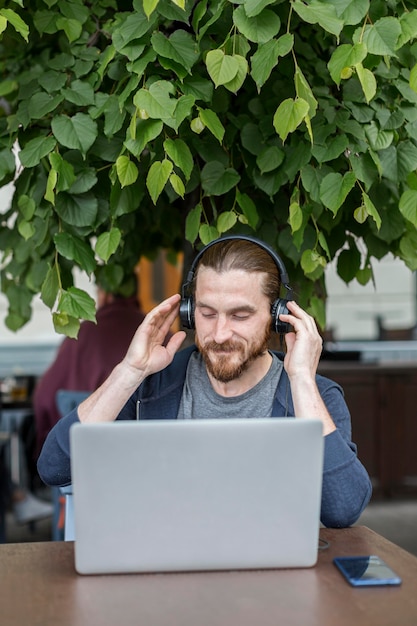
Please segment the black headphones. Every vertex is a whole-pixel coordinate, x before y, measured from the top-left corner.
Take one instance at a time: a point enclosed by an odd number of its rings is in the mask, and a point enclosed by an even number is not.
[[[281,283],[286,290],[285,296],[292,290],[290,286],[287,272],[282,260],[274,250],[268,245],[262,241],[249,236],[239,235],[230,235],[215,240],[211,242],[201,250],[195,258],[187,275],[186,281],[182,287],[181,292],[182,296],[179,314],[182,326],[188,329],[194,329],[195,325],[194,320],[194,310],[195,306],[193,298],[191,294],[191,285],[194,279],[195,271],[200,260],[208,248],[218,243],[233,240],[242,240],[251,242],[258,245],[270,255],[274,261],[278,269]],[[272,330],[281,335],[291,331],[292,329],[291,325],[278,319],[280,315],[289,313],[287,306],[288,299],[284,297],[276,299],[271,306],[272,326]]]

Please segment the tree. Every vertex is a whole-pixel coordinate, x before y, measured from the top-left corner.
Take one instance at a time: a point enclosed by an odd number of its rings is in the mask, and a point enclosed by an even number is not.
[[[12,206],[1,215],[0,237],[2,289],[10,301],[7,327],[17,330],[30,318],[32,297],[38,292],[53,312],[56,331],[76,336],[80,319],[94,319],[95,306],[90,297],[73,285],[72,268],[77,266],[115,288],[128,289],[126,277],[141,255],[151,256],[159,247],[178,252],[185,240],[198,247],[226,232],[254,233],[272,245],[282,254],[302,305],[307,306],[323,326],[325,319],[325,266],[336,257],[338,273],[347,283],[355,279],[365,284],[372,279],[372,261],[391,252],[413,270],[417,269],[417,10],[412,0],[149,0],[85,2],[81,0],[16,0],[0,10],[0,65],[3,78],[0,89],[3,114],[0,120],[0,186],[15,180]],[[15,147],[19,150],[20,166],[15,163]]]

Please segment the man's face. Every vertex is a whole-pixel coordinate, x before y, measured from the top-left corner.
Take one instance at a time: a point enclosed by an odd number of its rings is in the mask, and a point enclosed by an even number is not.
[[[262,274],[256,273],[249,273],[242,270],[234,270],[218,274],[212,268],[200,267],[198,272],[195,297],[195,312],[196,344],[205,362],[208,372],[217,380],[225,384],[240,377],[242,373],[253,367],[257,359],[266,352],[270,334],[271,320],[269,299],[263,294],[261,287]]]

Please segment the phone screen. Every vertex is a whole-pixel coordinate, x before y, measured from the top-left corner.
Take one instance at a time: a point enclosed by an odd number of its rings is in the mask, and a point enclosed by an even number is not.
[[[398,585],[402,582],[400,578],[380,557],[373,555],[368,556],[346,557],[335,557],[334,562],[349,583],[355,586],[382,585]]]

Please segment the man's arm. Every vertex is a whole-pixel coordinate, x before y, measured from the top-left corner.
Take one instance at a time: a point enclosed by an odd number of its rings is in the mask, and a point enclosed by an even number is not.
[[[295,331],[285,334],[287,350],[284,360],[284,367],[289,377],[295,413],[296,417],[312,417],[320,419],[323,424],[323,434],[326,435],[334,431],[336,427],[319,392],[316,382],[316,373],[322,349],[322,339],[318,332],[316,324],[313,318],[294,302],[290,301],[288,305],[289,315],[280,314],[280,319],[284,322],[289,322]]]
[[[81,422],[102,422],[115,420],[129,398],[146,377],[163,369],[171,363],[175,354],[183,342],[186,335],[184,331],[179,331],[171,336],[167,344],[163,345],[167,334],[178,313],[181,295],[175,294],[158,305],[148,313],[136,332],[124,358],[113,370],[105,382],[83,402],[78,406],[78,415]]]

